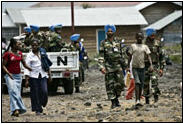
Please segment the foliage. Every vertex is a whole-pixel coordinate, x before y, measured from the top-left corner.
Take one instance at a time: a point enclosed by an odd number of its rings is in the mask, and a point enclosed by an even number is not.
[[[82,5],[83,9],[91,8],[92,6],[91,5],[87,3],[83,3]]]

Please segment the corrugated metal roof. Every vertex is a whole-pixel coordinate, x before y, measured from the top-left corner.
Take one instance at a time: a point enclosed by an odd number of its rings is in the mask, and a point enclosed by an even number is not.
[[[157,30],[159,30],[168,25],[169,24],[182,16],[182,11],[180,10],[181,11],[176,11],[172,13],[158,21],[150,25],[143,29],[144,30],[148,29],[149,28],[153,28]]]
[[[6,10],[9,15],[14,23],[22,23],[20,24],[25,23],[24,17],[23,17],[21,13],[21,9],[17,8],[7,8]]]
[[[148,24],[144,17],[142,16],[140,12],[133,7],[120,7],[118,8],[114,7],[116,8],[87,8],[89,9],[76,8],[74,9],[75,17],[75,26],[102,26],[107,24],[124,25],[144,25]],[[71,11],[70,7],[68,8],[63,8],[58,7],[60,8],[48,8],[30,9],[26,9],[21,11],[26,22],[28,26],[29,25],[33,24],[38,25],[41,27],[46,27],[51,25],[60,23],[64,26],[71,26]]]
[[[8,28],[12,27],[16,27],[16,26],[12,21],[9,16],[10,15],[8,15],[4,13],[2,15],[2,27]]]
[[[139,9],[139,11],[143,9],[156,3],[158,2],[143,2],[135,6],[138,11]],[[182,6],[182,2],[172,2],[172,3],[177,5]]]
[[[147,7],[156,3],[157,2],[143,2],[135,6],[138,11],[139,9],[139,11]]]

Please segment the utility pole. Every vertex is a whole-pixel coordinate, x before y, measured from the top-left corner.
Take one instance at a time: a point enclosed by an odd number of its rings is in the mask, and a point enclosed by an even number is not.
[[[71,14],[72,26],[72,33],[73,35],[75,31],[74,30],[74,2],[71,2]]]

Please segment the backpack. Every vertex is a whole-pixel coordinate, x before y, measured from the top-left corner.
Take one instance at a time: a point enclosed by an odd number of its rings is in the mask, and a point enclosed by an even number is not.
[[[40,48],[41,62],[42,69],[47,72],[52,64],[52,63],[48,57],[46,53],[46,50],[44,48]]]

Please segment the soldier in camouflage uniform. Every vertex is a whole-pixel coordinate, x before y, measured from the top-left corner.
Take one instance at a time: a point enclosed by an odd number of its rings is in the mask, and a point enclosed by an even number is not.
[[[79,93],[80,91],[80,86],[82,83],[82,78],[84,75],[84,69],[83,65],[84,57],[85,49],[81,42],[79,41],[80,37],[80,34],[74,34],[70,37],[71,43],[69,46],[69,49],[72,51],[79,51],[79,64],[80,62],[79,67],[79,77],[75,78],[75,87],[76,91],[74,92]]]
[[[37,39],[40,45],[40,47],[42,47],[46,49],[46,51],[48,51],[47,47],[48,49],[48,43],[46,35],[45,37],[45,32],[41,31],[39,31],[40,27],[35,25],[30,25],[30,27],[32,32],[29,38],[30,38],[30,42],[31,42],[35,39]]]
[[[128,66],[123,63],[124,58],[122,58],[123,53],[121,53],[121,51],[120,42],[115,40],[114,38],[114,34],[116,31],[116,29],[114,25],[106,25],[105,27],[105,31],[107,35],[107,39],[106,39],[101,42],[99,54],[99,66],[100,70],[104,75],[105,73],[105,83],[108,99],[110,99],[112,103],[111,108],[112,109],[116,107],[120,107],[121,106],[119,102],[118,98],[121,94],[121,92],[124,87],[124,83],[122,71],[122,68],[126,69],[126,66]]]
[[[149,99],[152,94],[154,97],[154,102],[157,102],[158,100],[158,96],[160,95],[160,91],[158,87],[158,77],[163,75],[163,71],[165,64],[165,56],[162,49],[161,42],[157,40],[155,40],[155,35],[156,31],[153,29],[147,29],[146,32],[147,37],[145,43],[149,48],[151,52],[150,56],[151,56],[153,67],[154,70],[152,72],[148,70],[150,65],[146,58],[145,63],[145,71],[146,69],[145,75],[144,92],[144,93],[146,104],[149,104]]]
[[[22,48],[22,52],[29,52],[30,48],[31,50],[30,46],[30,42],[31,28],[29,27],[24,27],[24,32],[26,32],[20,35],[25,36],[25,38],[23,42]]]
[[[60,24],[56,24],[58,25],[53,25],[50,27],[50,31],[51,31],[49,34],[49,52],[60,52],[62,48],[66,45],[62,40],[61,35],[61,31],[62,25]]]

